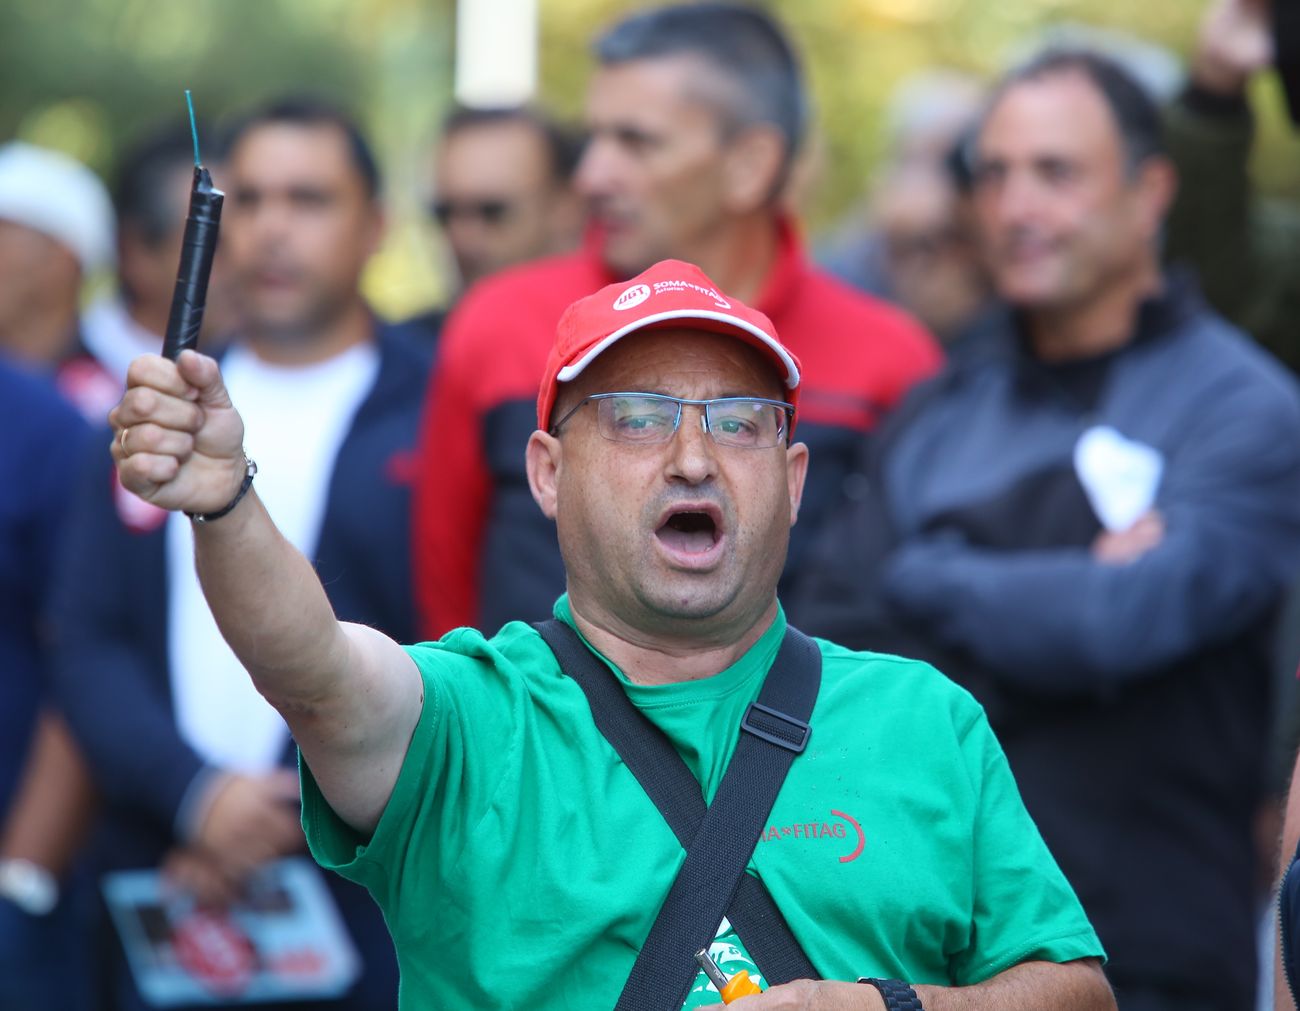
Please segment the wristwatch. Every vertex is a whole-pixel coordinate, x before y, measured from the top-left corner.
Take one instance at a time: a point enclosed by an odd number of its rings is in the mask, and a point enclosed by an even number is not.
[[[59,896],[59,887],[56,879],[48,870],[30,861],[22,859],[2,859],[0,863],[0,898],[8,900],[24,912],[33,916],[43,916],[49,914],[57,904]]]
[[[908,983],[895,979],[860,977],[857,982],[875,987],[883,997],[887,1011],[924,1011],[922,1003],[915,991]]]

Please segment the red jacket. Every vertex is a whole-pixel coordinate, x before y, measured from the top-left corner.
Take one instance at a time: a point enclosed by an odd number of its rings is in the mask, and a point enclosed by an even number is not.
[[[524,467],[526,441],[534,428],[538,388],[559,316],[571,302],[617,280],[603,266],[596,251],[589,248],[570,255],[543,260],[492,276],[468,292],[447,321],[423,423],[414,502],[415,584],[424,633],[432,637],[464,624],[492,633],[507,619],[544,619],[565,584],[553,524],[541,515],[530,495]],[[813,266],[806,258],[791,225],[781,223],[777,260],[754,305],[771,319],[784,343],[800,358],[804,373],[797,438],[810,446],[811,464],[798,524],[792,533],[787,573],[798,564],[811,532],[819,525],[858,457],[861,438],[912,384],[938,370],[942,353],[922,328],[903,312],[851,289]]]

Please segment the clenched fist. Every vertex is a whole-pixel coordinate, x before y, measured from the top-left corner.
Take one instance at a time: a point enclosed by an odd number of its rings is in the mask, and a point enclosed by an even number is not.
[[[129,365],[126,393],[108,417],[115,433],[111,451],[123,486],[150,503],[166,509],[198,513],[216,512],[231,502],[244,481],[246,466],[243,450],[244,424],[231,402],[214,359],[188,349],[174,362],[157,355],[143,355]]]
[[[1275,56],[1271,31],[1268,0],[1213,0],[1202,21],[1199,40],[1192,62],[1192,75],[1198,85],[1207,90],[1223,94],[1241,94],[1252,75],[1269,66]]]

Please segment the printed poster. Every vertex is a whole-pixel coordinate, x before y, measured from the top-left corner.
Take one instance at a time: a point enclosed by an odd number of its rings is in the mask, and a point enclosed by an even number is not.
[[[106,874],[101,885],[141,995],[154,1007],[165,1008],[177,1005],[330,999],[342,996],[360,975],[359,957],[319,869],[308,858],[296,857],[271,863],[252,880],[245,900],[227,910],[202,909],[189,897],[165,886],[161,874],[153,869]]]

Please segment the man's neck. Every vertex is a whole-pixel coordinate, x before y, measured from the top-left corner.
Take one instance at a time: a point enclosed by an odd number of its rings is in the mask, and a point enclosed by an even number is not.
[[[683,637],[670,631],[658,633],[633,628],[608,611],[595,604],[584,606],[570,597],[570,610],[576,626],[591,645],[618,667],[629,680],[636,684],[659,685],[700,680],[718,674],[739,660],[770,627],[778,614],[775,595],[755,620],[742,621],[743,628],[737,635],[730,625],[697,638]]]
[[[1158,267],[1154,262],[1132,274],[1124,283],[1116,285],[1100,298],[1093,298],[1077,305],[1025,310],[1025,317],[1034,354],[1042,361],[1052,363],[1092,358],[1117,350],[1132,340],[1141,303],[1160,292],[1163,283]]]
[[[779,252],[779,235],[776,220],[771,213],[763,212],[738,219],[690,251],[684,258],[694,262],[728,294],[750,304],[756,302],[775,263]]]
[[[357,300],[336,318],[309,334],[297,334],[291,339],[269,334],[259,334],[254,326],[247,329],[245,343],[260,359],[271,364],[293,366],[314,364],[328,360],[350,348],[372,340],[374,336],[374,319],[364,302]]]

